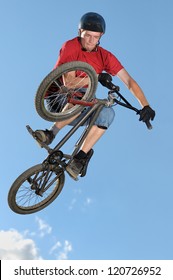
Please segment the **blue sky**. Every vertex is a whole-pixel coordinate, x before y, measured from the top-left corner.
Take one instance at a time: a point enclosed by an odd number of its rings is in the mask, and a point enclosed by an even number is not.
[[[0,0],[0,18],[1,42],[0,46],[1,64],[0,72],[1,90],[1,161],[0,192],[1,196],[0,215],[0,259],[136,259],[173,259],[173,204],[172,147],[173,139],[172,124],[173,120],[172,111],[173,96],[172,91],[172,37],[173,21],[172,16],[173,4],[171,0],[148,0],[144,1],[134,0],[113,0],[108,3],[98,0],[82,3],[78,0],[62,2],[52,0],[46,1],[22,0],[4,1]],[[76,36],[78,23],[81,16],[88,11],[98,12],[105,18],[107,25],[107,30],[101,41],[101,45],[115,54],[127,70],[142,88],[151,105],[157,111],[152,131],[147,130],[144,124],[140,123],[137,116],[132,112],[116,106],[116,118],[112,126],[94,148],[95,153],[90,164],[87,176],[76,182],[66,176],[66,184],[59,198],[43,211],[28,216],[17,215],[10,210],[7,204],[7,197],[10,186],[19,174],[31,166],[41,162],[47,153],[38,147],[25,129],[26,124],[30,124],[34,129],[41,128],[47,128],[52,124],[40,118],[37,114],[34,107],[34,99],[35,93],[41,81],[52,69],[56,61],[60,47],[67,40]],[[113,81],[120,86],[121,92],[135,106],[139,107],[138,103],[121,82],[115,77]],[[106,96],[106,90],[100,86],[97,94],[101,97]],[[70,152],[74,146],[71,140],[68,147]],[[64,134],[66,128],[57,136],[57,140]]]

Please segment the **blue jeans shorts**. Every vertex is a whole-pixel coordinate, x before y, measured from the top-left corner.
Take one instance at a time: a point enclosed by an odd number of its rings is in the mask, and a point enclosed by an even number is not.
[[[115,115],[114,109],[111,107],[103,107],[99,115],[94,124],[105,129],[106,129],[110,126],[114,119]],[[53,95],[54,96],[50,96],[47,101],[48,101],[48,107],[50,102],[51,104],[50,112],[58,112],[59,104],[57,101],[57,97]],[[69,124],[70,125],[74,126],[78,121],[82,119],[85,114],[86,114],[89,109],[90,111],[90,107],[85,107],[84,109],[78,117]],[[86,89],[85,88],[81,88],[79,91],[82,93],[85,93]],[[90,122],[90,118],[91,118],[90,116],[87,121],[86,121],[84,125],[86,125]],[[62,96],[60,96],[60,100],[61,102],[61,99],[64,105],[64,99],[63,101],[62,98]],[[54,106],[51,105],[54,104],[53,101],[56,97],[56,101]]]
[[[98,126],[99,127],[106,129],[111,125],[113,121],[115,116],[115,112],[113,108],[111,107],[103,107],[98,116],[94,124]],[[85,107],[85,108],[79,116],[69,124],[73,126],[78,122],[78,121],[82,119],[85,114],[90,110],[90,107]],[[86,125],[90,122],[90,118],[91,118],[90,116],[87,121],[86,121],[84,125]]]

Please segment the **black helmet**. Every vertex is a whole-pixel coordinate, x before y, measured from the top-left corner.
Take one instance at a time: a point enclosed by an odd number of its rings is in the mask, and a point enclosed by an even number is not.
[[[98,32],[105,33],[106,26],[105,21],[103,17],[97,13],[91,12],[89,12],[85,14],[81,17],[79,24],[79,29],[83,29],[85,30]]]

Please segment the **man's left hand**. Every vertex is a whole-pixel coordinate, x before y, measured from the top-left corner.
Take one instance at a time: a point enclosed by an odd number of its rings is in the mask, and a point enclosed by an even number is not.
[[[146,106],[144,106],[142,110],[140,112],[140,116],[139,121],[141,121],[146,122],[144,123],[151,121],[149,120],[154,120],[155,115],[155,111],[148,105]]]

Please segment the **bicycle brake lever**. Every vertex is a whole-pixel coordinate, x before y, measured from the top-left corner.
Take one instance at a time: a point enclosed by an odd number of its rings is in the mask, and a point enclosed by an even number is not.
[[[118,91],[119,92],[120,91],[120,87],[115,85],[111,82],[110,81],[106,81],[105,86],[109,89],[116,92]]]
[[[114,85],[111,81],[112,79],[111,77],[111,80],[107,78],[103,78],[105,79],[100,79],[99,81],[102,85],[102,86],[106,87],[110,90],[116,91],[120,91],[120,90],[119,86]]]

